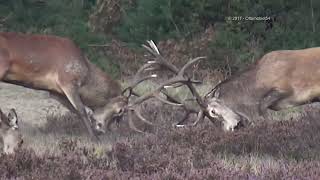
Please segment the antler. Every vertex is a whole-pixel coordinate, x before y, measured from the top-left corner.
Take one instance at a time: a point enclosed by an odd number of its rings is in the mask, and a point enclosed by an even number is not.
[[[170,102],[163,98],[155,91],[146,98],[146,96],[141,97],[136,93],[132,90],[142,82],[149,79],[158,77],[156,76],[158,75],[154,74],[142,77],[142,73],[148,71],[156,70],[157,68],[151,66],[153,66],[152,62],[148,62],[148,63],[143,65],[136,73],[132,82],[129,86],[122,91],[122,93],[123,97],[128,90],[130,92],[127,96],[128,100],[132,94],[139,97],[141,99],[127,107],[128,113],[128,119],[130,128],[138,132],[143,132],[139,130],[139,129],[135,127],[133,122],[132,119],[132,114],[134,113],[139,119],[148,124],[153,125],[153,123],[152,123],[143,117],[138,109],[134,105],[142,103],[143,101],[153,97],[161,101],[162,102],[172,105],[180,105]]]
[[[136,131],[141,132],[142,132],[135,127],[133,122],[132,121],[132,114],[134,113],[139,119],[148,124],[153,125],[153,123],[152,123],[142,116],[142,115],[135,105],[139,104],[150,98],[155,98],[162,102],[170,105],[179,106],[184,106],[184,105],[176,100],[174,102],[171,97],[171,101],[169,101],[163,98],[160,94],[162,89],[166,86],[171,85],[169,84],[174,84],[179,81],[181,81],[181,79],[175,79],[177,80],[171,82],[167,81],[151,92],[141,96],[140,96],[132,90],[142,82],[149,79],[157,77],[157,75],[155,74],[150,75],[142,77],[142,74],[147,71],[157,70],[159,68],[153,67],[157,63],[153,61],[149,61],[140,68],[139,69],[135,75],[133,80],[131,84],[126,88],[122,91],[122,95],[125,95],[126,92],[129,91],[129,94],[127,96],[128,100],[132,94],[139,97],[136,100],[127,107],[128,112],[128,116],[129,126]],[[191,61],[190,65],[186,63],[186,66],[190,66],[192,63]],[[183,68],[182,71],[185,71],[186,68]],[[166,95],[168,100],[169,95]],[[194,82],[197,83],[199,82]]]
[[[156,69],[151,67],[152,64],[146,64],[139,68],[139,69],[135,75],[133,82],[126,88],[123,90],[121,94],[124,95],[128,90],[129,92],[128,99],[131,95],[134,87],[135,87],[142,82],[149,79],[157,77],[157,76],[158,75],[154,74],[147,76],[141,78],[141,74],[145,71],[149,70],[153,70]]]
[[[139,80],[144,78],[138,77],[142,72],[146,70],[151,70],[158,69],[153,66],[156,65],[166,68],[171,72],[175,74],[175,76],[157,86],[154,90],[139,97],[128,105],[129,114],[128,112],[129,120],[129,126],[136,130],[138,129],[134,127],[132,120],[132,111],[136,114],[138,118],[147,123],[152,125],[152,123],[146,120],[137,109],[136,105],[141,103],[150,98],[155,98],[165,103],[172,105],[183,107],[186,111],[184,118],[177,124],[179,124],[186,120],[192,113],[197,113],[197,119],[193,125],[195,125],[207,115],[211,120],[206,111],[206,104],[193,85],[194,84],[202,83],[200,81],[194,80],[189,78],[185,76],[185,72],[187,68],[205,58],[206,57],[198,57],[190,61],[183,66],[180,70],[174,65],[166,60],[160,53],[157,47],[153,41],[147,41],[150,46],[144,45],[143,46],[148,52],[154,56],[154,61],[150,61],[139,69],[137,75],[136,73],[134,84],[138,84]],[[164,90],[169,87],[179,87],[185,85],[190,89],[192,94],[195,98],[200,107],[200,111],[187,106],[187,105],[172,97]],[[167,99],[162,98],[160,94],[165,95]],[[156,77],[154,74],[148,77]],[[132,85],[131,87],[128,89],[132,89]],[[140,130],[137,131],[141,132]]]

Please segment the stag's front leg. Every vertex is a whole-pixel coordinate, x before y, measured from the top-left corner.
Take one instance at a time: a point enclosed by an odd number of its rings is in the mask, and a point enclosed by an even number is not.
[[[77,89],[75,86],[63,87],[62,88],[66,96],[74,108],[77,112],[77,114],[78,114],[85,125],[91,137],[92,138],[96,141],[100,140],[99,139],[97,135],[94,132],[91,125],[90,116],[86,110],[86,106],[83,104]]]
[[[73,113],[77,114],[78,113],[76,109],[74,107],[70,102],[66,96],[65,95],[57,94],[59,93],[50,92],[50,98],[52,98],[56,100],[62,105],[66,108]]]
[[[50,97],[56,100],[62,104],[62,105],[73,113],[77,114],[78,113],[76,109],[74,107],[66,97],[67,96],[64,96],[60,94],[52,92],[50,92]],[[86,112],[90,117],[90,119],[93,115],[93,110],[90,108],[86,106],[85,107]]]
[[[271,90],[262,98],[259,104],[259,115],[264,117],[265,119],[265,116],[267,109],[276,103],[280,100],[281,100],[287,97],[288,95],[288,93],[284,93],[279,91],[280,90]]]

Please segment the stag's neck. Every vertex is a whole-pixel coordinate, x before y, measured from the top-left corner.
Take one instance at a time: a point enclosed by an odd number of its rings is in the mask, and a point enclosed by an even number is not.
[[[251,69],[244,72],[243,72],[241,76],[236,76],[236,75],[232,77],[228,80],[220,85],[220,96],[227,101],[230,101],[230,104],[242,104],[253,105],[257,104],[262,97],[268,92],[268,90],[262,87],[261,88],[257,88],[256,81],[256,71],[255,69]]]
[[[250,121],[259,117],[258,110],[260,101],[265,94],[270,90],[263,87],[257,87],[256,80],[256,71],[257,70],[253,69],[248,71],[243,72],[241,76],[235,76],[220,85],[220,98],[230,107],[238,112],[242,112],[248,119]]]
[[[121,87],[119,83],[116,81],[112,79],[108,75],[95,65],[93,64],[88,61],[89,72],[86,78],[86,79],[80,89],[80,94],[83,101],[85,105],[93,109],[104,107],[111,99],[116,97],[120,95],[121,91]]]

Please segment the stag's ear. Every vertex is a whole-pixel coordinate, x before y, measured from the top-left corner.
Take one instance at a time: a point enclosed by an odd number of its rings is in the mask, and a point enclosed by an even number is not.
[[[214,97],[219,98],[220,96],[220,88],[216,88],[216,90],[214,92]]]
[[[205,96],[205,98],[212,98],[214,94],[216,89],[214,88],[210,90]]]
[[[0,123],[2,123],[6,118],[5,119],[5,114],[3,113],[1,109],[0,110]]]
[[[13,109],[10,109],[8,115],[7,115],[10,127],[13,129],[18,129],[18,119],[17,114],[15,110],[16,109],[11,108]]]
[[[220,88],[216,87],[214,88],[209,92],[205,95],[205,98],[211,98],[216,97],[217,99],[220,95]]]

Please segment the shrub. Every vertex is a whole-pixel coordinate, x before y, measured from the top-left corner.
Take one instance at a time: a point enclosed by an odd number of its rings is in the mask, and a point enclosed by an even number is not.
[[[215,9],[217,9],[222,2],[209,1],[175,0],[165,0],[161,1],[153,0],[137,0],[133,6],[125,7],[125,12],[123,16],[121,24],[116,29],[118,36],[123,40],[137,43],[141,43],[147,40],[152,39],[156,41],[162,39],[173,38],[171,37],[180,38],[187,37],[206,28],[210,19],[214,19],[220,16]],[[123,1],[124,5],[127,1]]]

